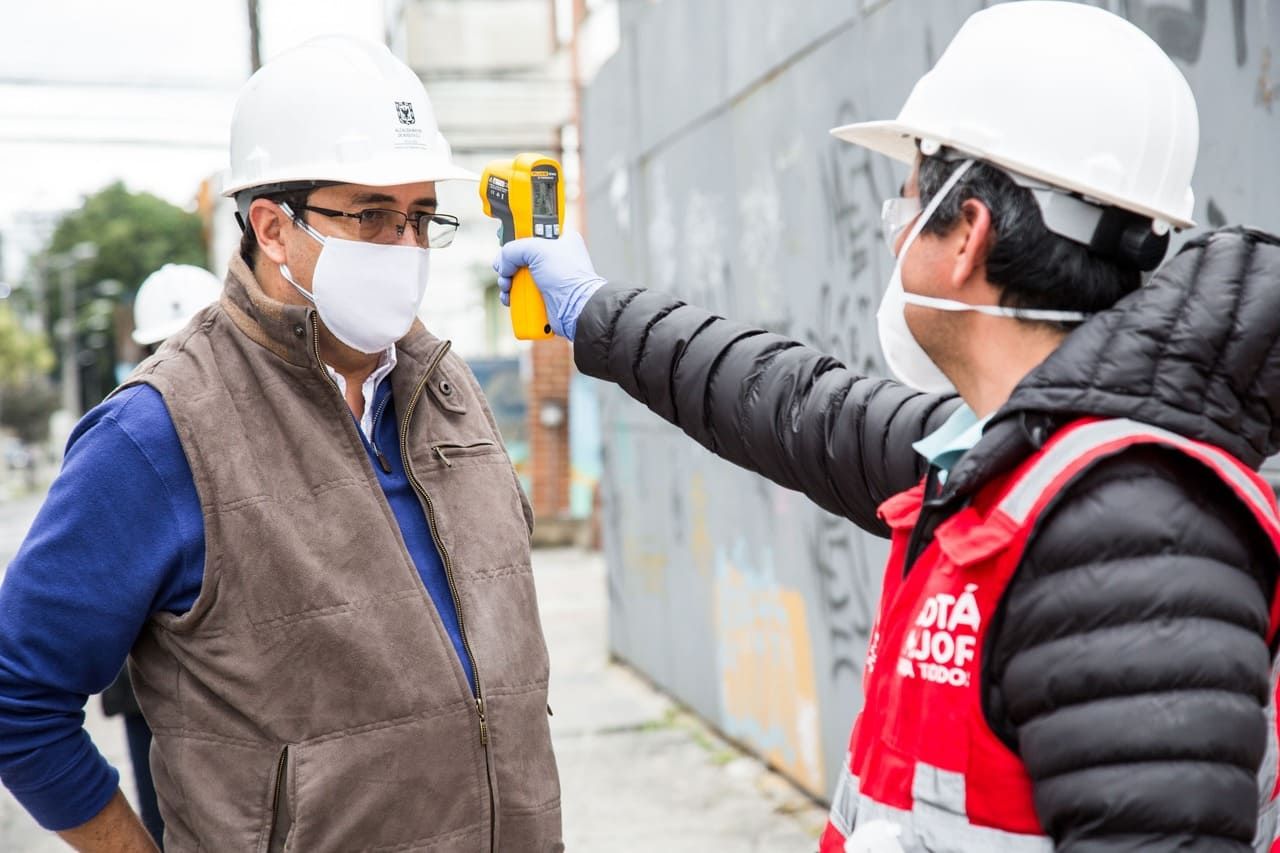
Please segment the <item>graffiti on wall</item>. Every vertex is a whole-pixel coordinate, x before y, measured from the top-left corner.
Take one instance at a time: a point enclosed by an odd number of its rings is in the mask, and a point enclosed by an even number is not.
[[[817,309],[809,314],[810,322],[796,329],[803,341],[837,358],[853,370],[864,373],[878,373],[881,362],[874,317],[885,278],[891,268],[881,232],[880,211],[884,199],[898,195],[891,168],[884,159],[856,145],[832,144],[825,146],[819,169],[819,178],[829,230],[826,250],[833,277],[818,284]],[[860,120],[853,102],[845,100],[836,109],[831,126],[839,126]]]
[[[799,592],[779,585],[773,576],[771,552],[766,551],[751,560],[741,539],[732,558],[722,549],[717,549],[715,587],[716,654],[718,659],[724,731],[731,737],[752,745],[766,760],[812,791],[823,792],[826,783],[819,729],[819,705],[804,601]]]

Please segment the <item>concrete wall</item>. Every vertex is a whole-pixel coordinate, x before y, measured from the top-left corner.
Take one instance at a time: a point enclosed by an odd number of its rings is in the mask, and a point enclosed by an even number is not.
[[[659,0],[621,0],[621,47],[585,92],[583,134],[589,239],[597,265],[606,276],[672,292],[722,313],[796,337],[868,372],[883,372],[873,316],[892,263],[879,235],[878,209],[905,175],[886,160],[830,139],[828,128],[855,120],[891,117],[967,15],[984,4],[954,0]],[[828,795],[845,750],[851,722],[860,705],[860,672],[887,547],[790,493],[715,458],[611,387],[601,391],[606,464],[603,480],[613,650],[733,737],[748,745],[819,797]],[[1280,230],[1280,55],[1280,3],[1255,0],[1130,1],[1109,4],[1151,33],[1182,66],[1199,98],[1202,128],[1195,217],[1202,223],[1247,222]]]

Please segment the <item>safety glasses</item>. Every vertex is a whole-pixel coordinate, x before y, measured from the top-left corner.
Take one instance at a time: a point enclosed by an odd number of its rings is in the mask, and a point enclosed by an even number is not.
[[[881,219],[882,235],[891,254],[896,254],[896,246],[902,234],[911,224],[921,212],[921,206],[919,196],[913,197],[898,197],[886,199],[882,204]]]

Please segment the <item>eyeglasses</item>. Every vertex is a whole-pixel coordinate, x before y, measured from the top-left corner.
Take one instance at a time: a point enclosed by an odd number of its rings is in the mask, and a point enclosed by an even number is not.
[[[882,233],[891,254],[896,254],[896,245],[902,234],[911,224],[922,211],[919,196],[889,198],[883,202],[881,215]]]
[[[334,218],[341,217],[357,220],[359,239],[366,242],[391,243],[398,241],[403,235],[406,225],[412,225],[418,243],[422,248],[444,248],[452,243],[460,223],[456,217],[446,214],[419,212],[408,214],[398,210],[374,208],[354,213],[302,204],[299,209]]]

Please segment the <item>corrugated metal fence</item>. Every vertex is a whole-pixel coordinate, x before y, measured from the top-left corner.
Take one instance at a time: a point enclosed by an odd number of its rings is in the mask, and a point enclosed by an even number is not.
[[[623,0],[621,48],[585,92],[583,137],[590,245],[598,267],[607,277],[668,291],[715,311],[801,339],[866,372],[883,372],[873,317],[892,263],[879,235],[878,209],[905,176],[885,159],[833,141],[826,130],[849,121],[891,117],[969,13],[986,4],[948,0],[661,0]],[[606,464],[603,480],[613,650],[732,737],[746,744],[819,797],[829,795],[860,701],[860,673],[887,547],[801,498],[717,459],[612,388],[601,391]],[[1280,230],[1280,3],[1261,0],[1162,2],[1135,0],[1106,4],[1137,22],[1180,62],[1198,96],[1202,127],[1195,216],[1202,223],[1246,222]]]

